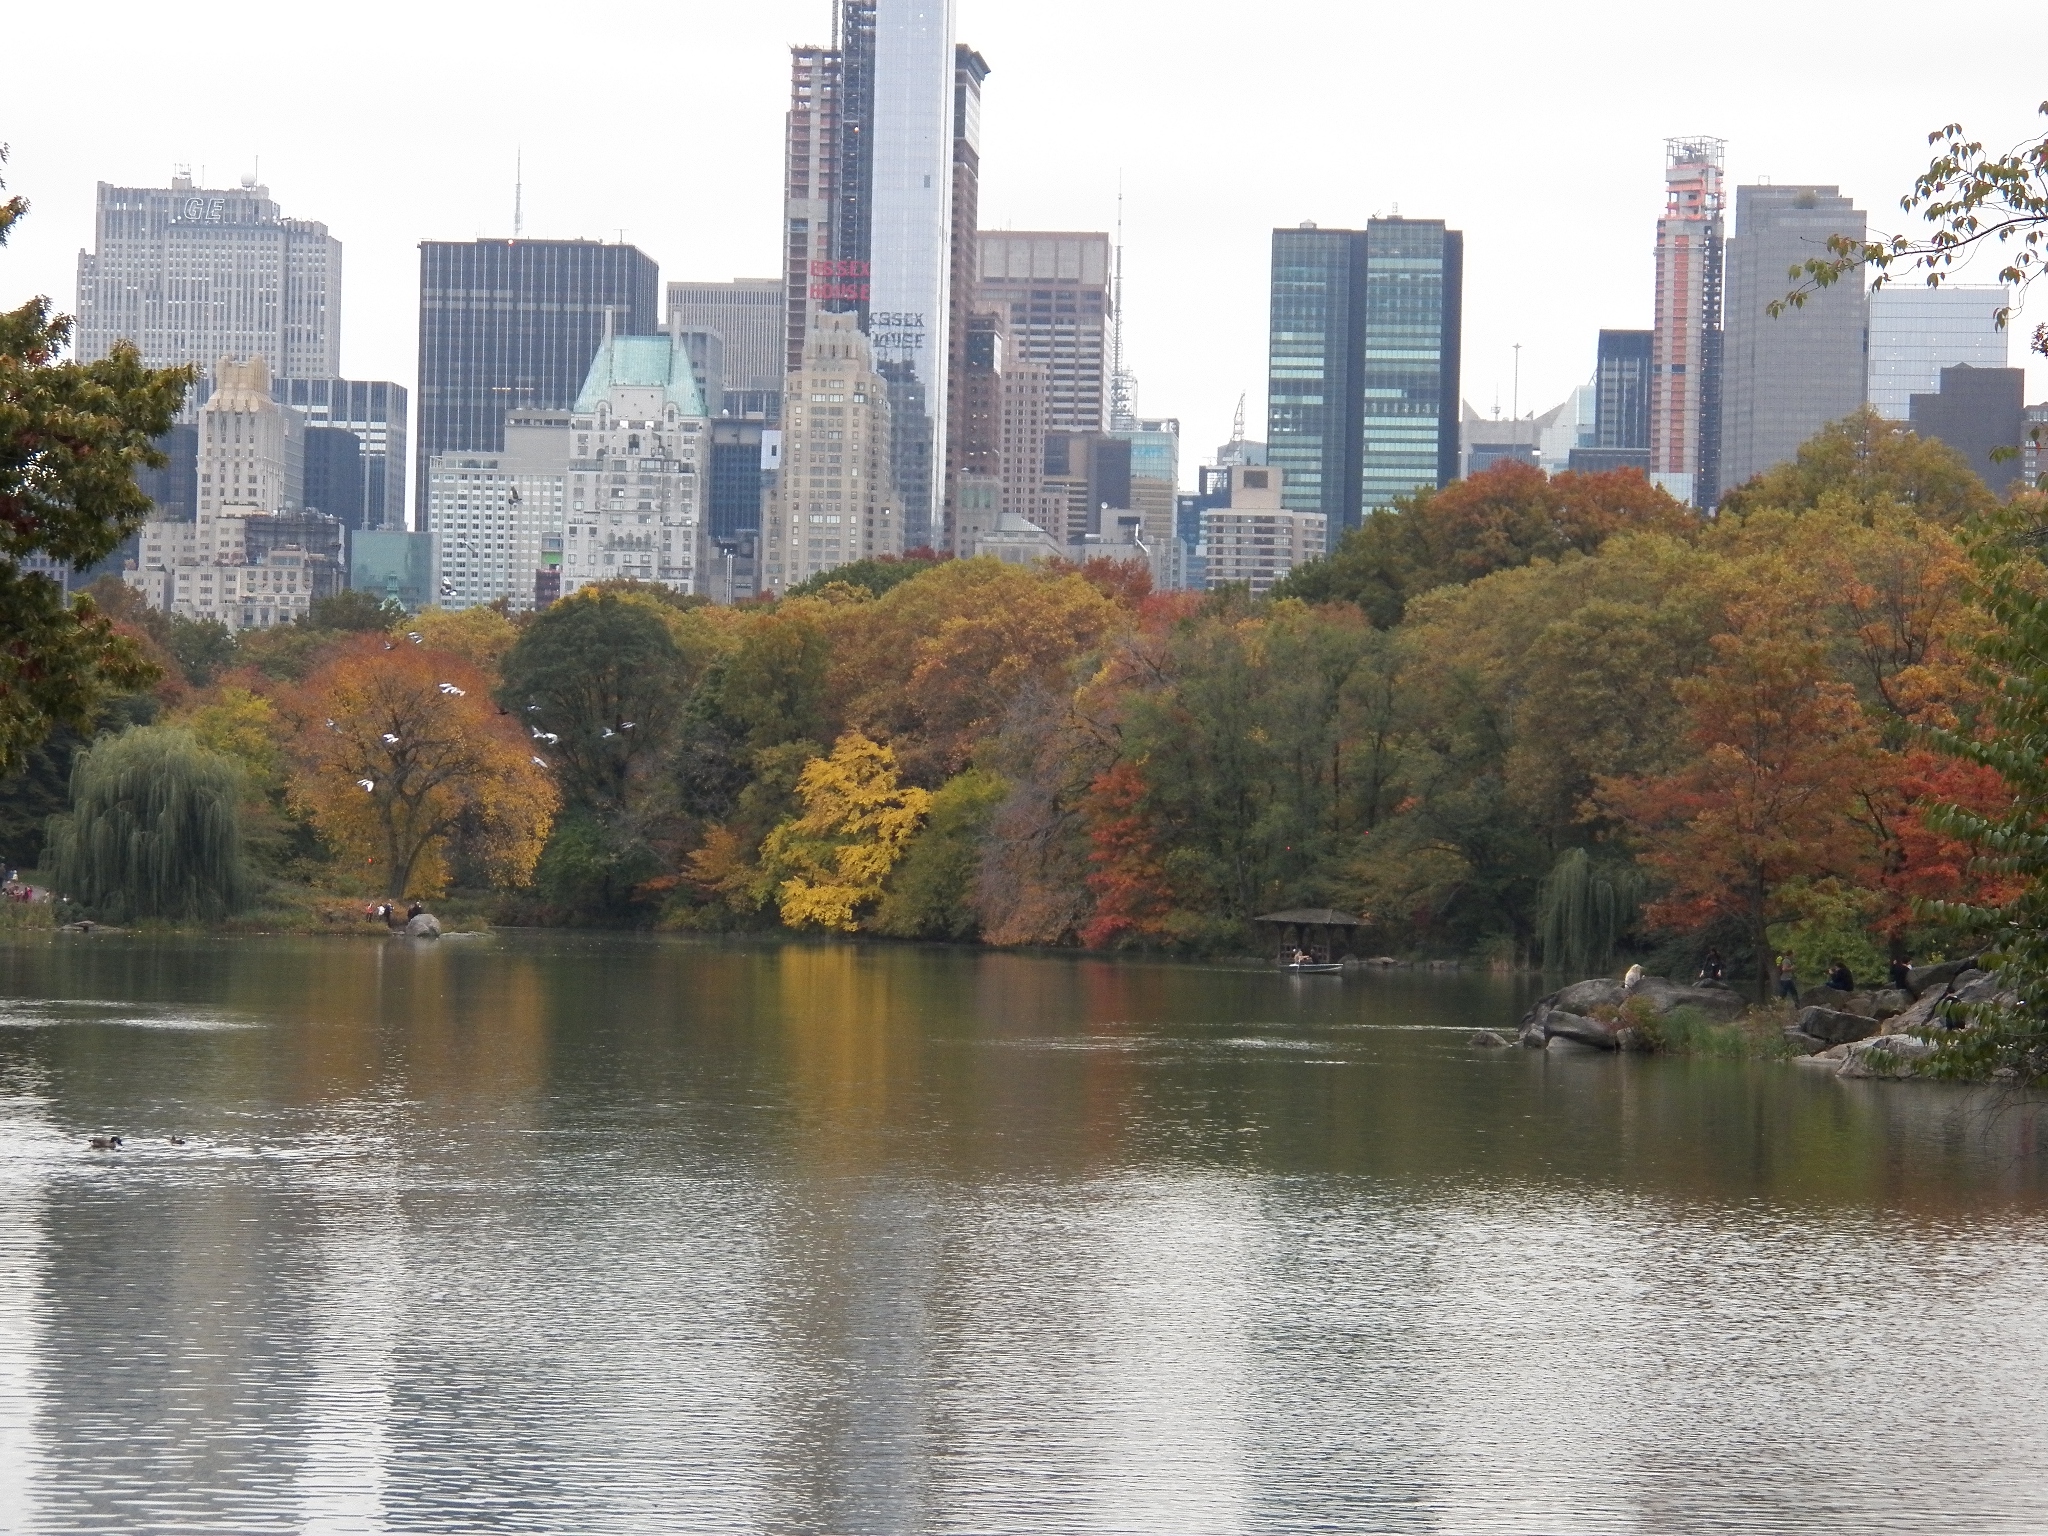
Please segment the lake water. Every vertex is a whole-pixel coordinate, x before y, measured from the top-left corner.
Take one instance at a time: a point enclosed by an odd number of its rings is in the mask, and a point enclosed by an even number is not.
[[[1938,1085],[1841,1082],[1804,1068],[1475,1050],[1471,1027],[1511,1025],[1530,989],[1509,979],[1405,973],[1329,978],[926,949],[504,934],[486,940],[168,941],[61,937],[0,947],[0,1532],[530,1531],[534,1532],[2039,1531],[2048,1527],[2048,1119],[2036,1104]],[[118,1155],[86,1150],[102,1130],[129,1138]]]

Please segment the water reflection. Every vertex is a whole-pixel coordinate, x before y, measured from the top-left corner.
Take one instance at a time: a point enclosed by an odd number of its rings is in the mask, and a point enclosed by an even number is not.
[[[526,936],[483,943],[45,942],[0,949],[0,1529],[707,1531],[2022,1530],[2048,1523],[2048,1495],[2031,1475],[2048,1445],[2048,1324],[2041,1321],[2045,1170],[2037,1104],[1923,1085],[1844,1083],[1784,1067],[1474,1052],[1464,1032],[1514,1016],[1517,985],[1484,977],[1377,976],[1314,985],[1226,970],[897,949]],[[118,1157],[83,1150],[99,1128],[130,1135]]]

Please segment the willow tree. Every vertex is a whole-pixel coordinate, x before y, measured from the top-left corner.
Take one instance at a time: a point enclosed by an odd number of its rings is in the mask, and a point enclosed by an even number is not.
[[[189,731],[170,727],[138,727],[102,741],[79,756],[73,772],[71,813],[52,819],[49,841],[57,889],[85,908],[116,922],[149,917],[177,921],[217,921],[243,906],[248,895],[239,812],[241,773],[230,759],[200,747]]]
[[[1539,900],[1539,929],[1545,968],[1587,977],[1604,971],[1636,918],[1643,891],[1641,872],[1631,865],[1597,865],[1583,848],[1571,848],[1559,857],[1543,884]]]

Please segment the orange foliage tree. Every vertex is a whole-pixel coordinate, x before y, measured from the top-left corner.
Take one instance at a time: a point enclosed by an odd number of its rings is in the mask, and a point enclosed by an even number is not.
[[[1141,766],[1127,760],[1117,762],[1094,780],[1087,809],[1090,850],[1087,883],[1095,902],[1092,914],[1078,933],[1083,944],[1091,948],[1104,948],[1164,934],[1172,902],[1154,828],[1145,808],[1146,785]]]
[[[529,880],[551,825],[558,794],[545,766],[530,750],[522,724],[495,709],[484,674],[464,658],[371,634],[345,644],[312,676],[293,707],[298,722],[289,797],[329,844],[358,865],[379,866],[382,890],[392,898],[436,895],[447,886],[449,844],[460,832],[465,852],[490,877],[516,886]]]
[[[1685,711],[1685,738],[1697,757],[1685,767],[1664,776],[1601,780],[1595,800],[1630,829],[1646,863],[1669,880],[1668,892],[1647,914],[1660,925],[1686,930],[1729,918],[1746,925],[1758,960],[1760,996],[1767,983],[1768,931],[1781,887],[1797,879],[1836,876],[1867,886],[1875,851],[1866,811],[1893,771],[1850,685],[1827,678],[1824,640],[1787,615],[1752,604],[1738,614],[1734,629],[1713,639],[1714,660],[1700,673],[1672,685]]]

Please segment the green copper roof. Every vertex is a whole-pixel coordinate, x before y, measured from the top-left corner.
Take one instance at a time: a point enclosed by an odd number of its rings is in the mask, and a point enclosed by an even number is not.
[[[707,414],[686,350],[666,336],[615,336],[610,337],[598,350],[572,409],[579,413],[595,411],[613,387],[663,387],[667,403],[675,405],[681,414],[701,417]]]

